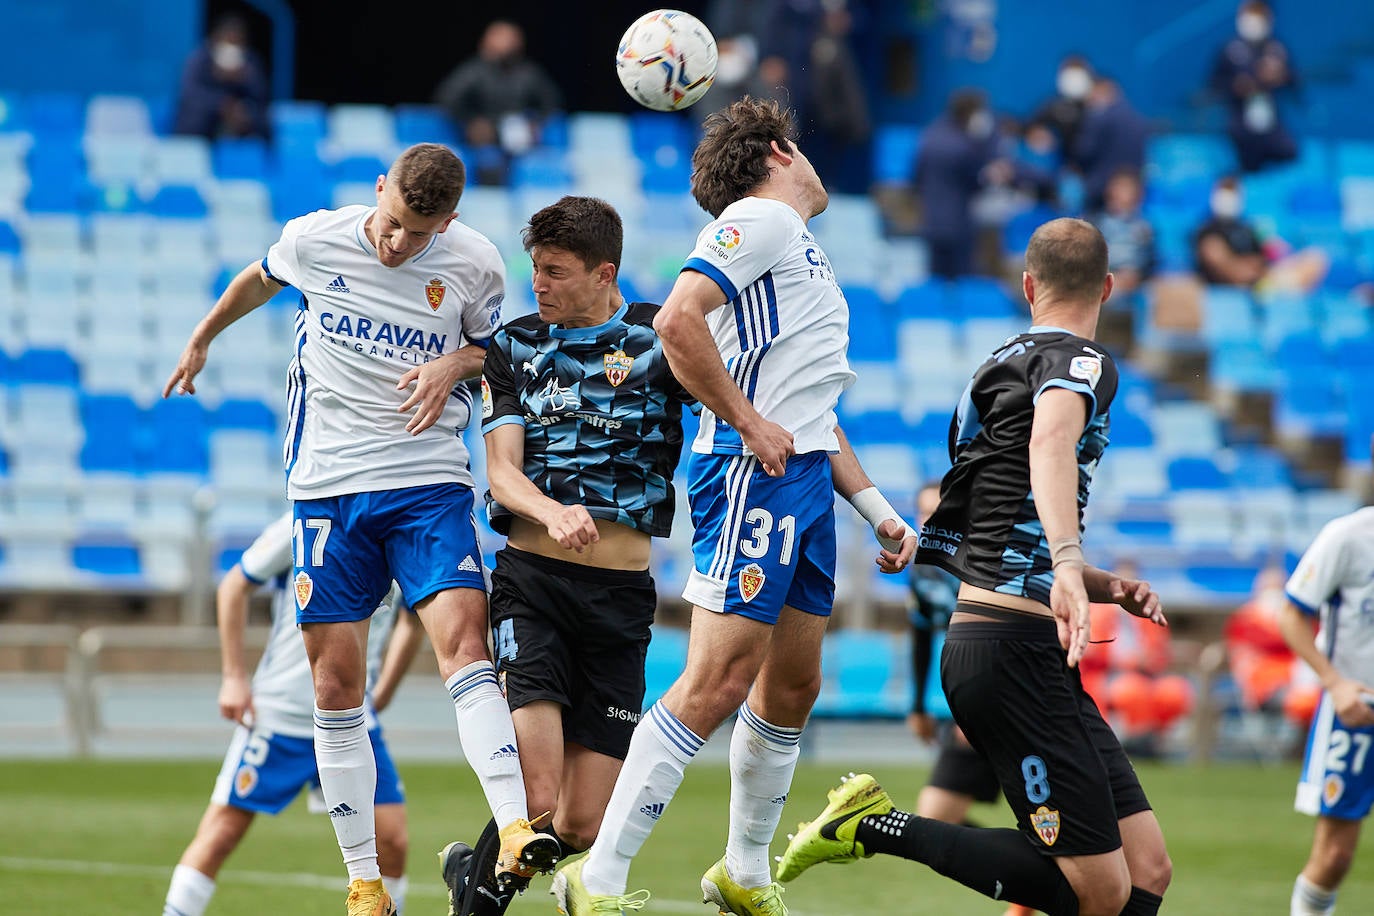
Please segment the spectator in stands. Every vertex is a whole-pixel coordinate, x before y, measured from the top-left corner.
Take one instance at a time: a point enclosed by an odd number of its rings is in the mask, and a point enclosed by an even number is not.
[[[1171,671],[1175,661],[1169,630],[1124,613],[1116,604],[1095,604],[1091,606],[1091,627],[1094,644],[1080,662],[1080,673],[1085,687],[1114,728],[1123,744],[1133,755],[1158,756],[1169,729],[1193,708],[1194,690],[1187,678]],[[1130,578],[1139,578],[1134,562],[1123,560],[1116,565],[1120,574]]]
[[[262,62],[249,45],[247,26],[243,19],[230,15],[217,20],[203,44],[189,56],[183,69],[174,130],[176,134],[196,135],[211,139],[219,137],[267,137],[269,132],[267,79]]]
[[[960,89],[951,94],[945,114],[933,121],[925,131],[915,160],[913,183],[921,204],[923,228],[922,234],[928,244],[931,275],[947,279],[973,274],[977,231],[972,209],[975,196],[987,185],[1006,185],[1011,179],[1014,170],[1008,161],[998,157],[994,118],[982,93],[976,90]]]
[[[828,186],[833,192],[859,194],[867,192],[871,171],[868,152],[872,126],[864,85],[850,42],[852,16],[844,0],[827,5],[817,33],[810,46],[809,95],[804,106],[813,129],[809,138],[809,155],[819,174],[829,175]]]
[[[1145,158],[1145,147],[1149,132],[1149,122],[1129,104],[1115,79],[1101,78],[1094,83],[1075,143],[1074,158],[1083,174],[1084,212],[1095,212],[1103,207],[1106,187],[1113,175],[1123,168],[1142,170]]]
[[[1297,82],[1288,48],[1273,35],[1273,14],[1268,4],[1259,0],[1247,0],[1239,6],[1236,21],[1236,35],[1221,48],[1214,65],[1211,80],[1212,89],[1226,102],[1230,110],[1229,132],[1234,143],[1241,171],[1248,172],[1259,170],[1269,163],[1290,161],[1297,156],[1297,144],[1280,121],[1276,98],[1280,92],[1293,89]]]
[[[1143,186],[1139,170],[1130,166],[1123,166],[1114,172],[1105,186],[1102,209],[1090,216],[1090,220],[1099,228],[1108,244],[1111,270],[1116,279],[1112,301],[1134,295],[1152,274],[1156,265],[1156,244],[1154,228],[1142,212]]]
[[[1254,287],[1259,291],[1310,292],[1322,282],[1329,268],[1329,257],[1317,247],[1294,251],[1280,238],[1262,239],[1254,224],[1244,218],[1244,197],[1236,176],[1223,176],[1214,185],[1210,198],[1211,215],[1193,234],[1193,248],[1196,273],[1208,284]]]
[[[1320,686],[1286,641],[1280,628],[1280,618],[1286,603],[1285,589],[1286,577],[1282,568],[1270,567],[1260,571],[1254,582],[1251,597],[1228,618],[1224,628],[1224,639],[1229,667],[1240,693],[1242,706],[1247,710],[1283,716],[1304,730],[1316,709]]]
[[[561,93],[543,67],[525,57],[525,37],[522,28],[509,20],[493,21],[483,33],[476,56],[457,66],[435,89],[434,101],[448,113],[471,153],[478,184],[504,184],[511,159],[524,153],[537,144],[542,123],[561,107]]]
[[[1056,76],[1055,95],[1040,106],[1031,116],[1027,125],[1028,144],[1041,151],[1057,149],[1060,166],[1078,168],[1076,156],[1078,136],[1084,117],[1086,105],[1094,84],[1094,74],[1087,60],[1078,54],[1064,56],[1060,62]]]

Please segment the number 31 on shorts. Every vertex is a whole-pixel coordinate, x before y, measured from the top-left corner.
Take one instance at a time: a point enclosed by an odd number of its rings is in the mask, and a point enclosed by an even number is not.
[[[754,508],[744,516],[743,535],[740,541],[740,551],[746,556],[752,559],[758,559],[768,555],[773,534],[781,534],[779,563],[782,567],[790,565],[795,543],[796,518],[792,515],[787,515],[775,521],[773,514],[762,508]]]

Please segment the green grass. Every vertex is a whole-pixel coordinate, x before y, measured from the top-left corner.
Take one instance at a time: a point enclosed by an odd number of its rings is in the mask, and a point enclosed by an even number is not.
[[[0,879],[8,916],[78,913],[139,916],[160,912],[169,872],[195,828],[217,770],[213,762],[0,761],[0,806],[7,827],[0,835]],[[1293,877],[1306,858],[1312,823],[1290,809],[1296,768],[1141,766],[1141,776],[1163,824],[1176,870],[1165,913],[1285,913]],[[327,818],[309,815],[299,802],[278,818],[261,818],[224,870],[210,914],[323,914],[342,916],[343,870]],[[698,879],[724,846],[728,780],[723,766],[705,763],[692,767],[680,792],[636,862],[631,887],[649,886],[655,896],[644,913],[711,913],[699,903]],[[1003,909],[908,861],[877,857],[848,867],[819,866],[789,885],[786,900],[795,916],[882,914],[999,914]],[[410,803],[410,915],[446,912],[434,854],[448,839],[474,837],[488,815],[470,769],[402,764]],[[813,816],[842,767],[802,764],[788,804],[783,827]],[[1374,873],[1357,862],[1342,894],[1342,911],[1355,913],[1374,909]],[[910,804],[924,779],[923,770],[885,765],[873,770],[901,804]],[[511,914],[554,913],[545,878],[512,907]],[[1005,807],[985,806],[974,813],[985,824],[1010,823]]]

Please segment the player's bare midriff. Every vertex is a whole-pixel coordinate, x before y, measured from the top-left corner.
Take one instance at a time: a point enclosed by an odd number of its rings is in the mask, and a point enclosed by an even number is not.
[[[648,534],[608,520],[593,519],[600,539],[578,551],[566,548],[549,536],[544,526],[516,516],[512,520],[507,543],[516,549],[566,562],[605,569],[642,571],[648,568],[651,549],[651,538]]]
[[[1052,618],[1053,614],[1049,607],[1031,599],[1019,596],[1008,595],[962,582],[958,594],[958,601],[986,605],[1020,613]],[[950,618],[950,624],[965,622],[985,622],[998,623],[1002,621],[990,616],[980,615],[973,611],[957,610]]]

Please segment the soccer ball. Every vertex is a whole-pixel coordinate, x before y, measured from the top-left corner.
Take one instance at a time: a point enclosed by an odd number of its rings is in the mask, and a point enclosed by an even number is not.
[[[684,109],[699,100],[713,83],[717,65],[717,46],[714,38],[704,24],[692,15],[676,10],[660,9],[645,14],[632,24],[621,39],[616,56],[617,74],[622,85],[635,101],[653,110],[670,111]]]

